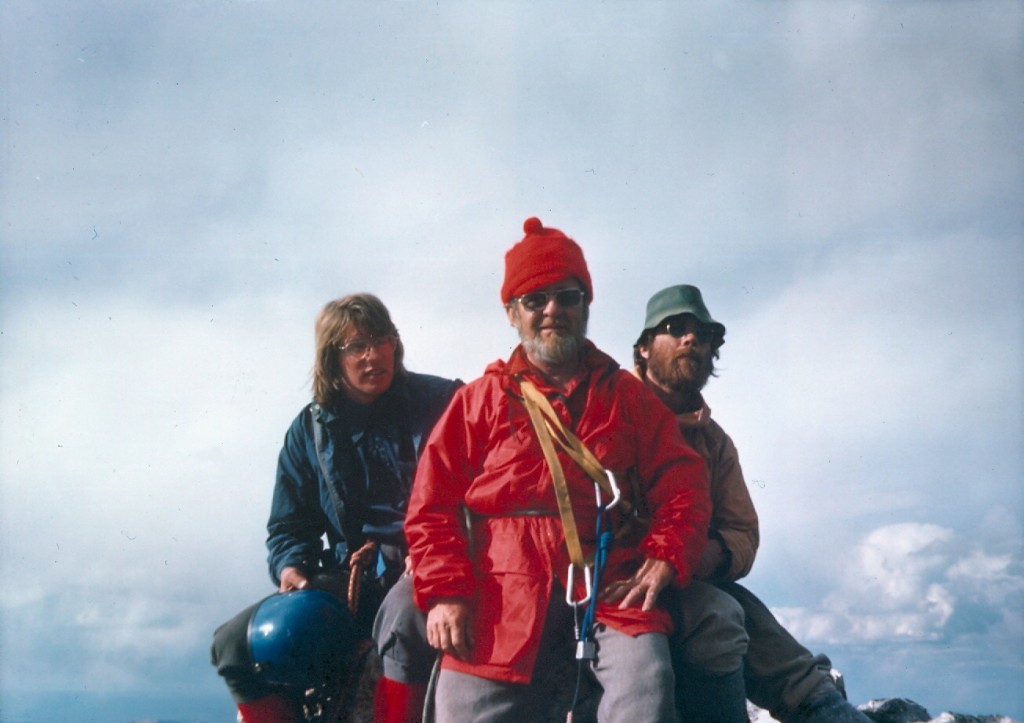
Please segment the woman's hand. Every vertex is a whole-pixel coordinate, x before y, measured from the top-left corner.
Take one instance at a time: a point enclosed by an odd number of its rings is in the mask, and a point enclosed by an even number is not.
[[[309,585],[309,581],[303,572],[294,566],[289,566],[282,569],[280,573],[280,579],[279,592],[283,593],[295,590],[301,590],[306,589]]]

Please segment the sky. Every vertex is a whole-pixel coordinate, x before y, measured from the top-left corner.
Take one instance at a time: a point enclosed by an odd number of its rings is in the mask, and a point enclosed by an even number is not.
[[[271,591],[263,545],[277,454],[287,425],[309,399],[313,318],[326,301],[356,291],[376,292],[393,312],[412,370],[471,379],[516,344],[498,299],[505,251],[522,237],[522,220],[535,215],[579,241],[595,282],[589,336],[626,366],[650,295],[669,284],[695,283],[728,334],[705,398],[735,442],[763,526],[759,559],[746,582],[812,651],[826,653],[845,677],[852,702],[907,696],[931,710],[1024,716],[1024,389],[1024,2],[444,2],[79,2],[5,0],[0,7],[0,569],[0,714],[3,721],[231,721],[233,707],[207,656],[213,628]]]

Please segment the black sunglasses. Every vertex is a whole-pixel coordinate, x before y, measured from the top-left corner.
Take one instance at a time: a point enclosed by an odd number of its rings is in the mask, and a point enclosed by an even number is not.
[[[668,320],[656,328],[656,333],[667,333],[676,338],[681,338],[688,333],[692,333],[698,343],[703,344],[711,342],[715,337],[716,330],[712,326],[704,324],[692,317],[676,317]]]
[[[566,308],[576,307],[581,304],[586,295],[582,289],[563,289],[552,292],[543,292],[539,291],[525,294],[512,300],[519,301],[527,310],[535,312],[541,310],[546,307],[552,297],[559,306]]]

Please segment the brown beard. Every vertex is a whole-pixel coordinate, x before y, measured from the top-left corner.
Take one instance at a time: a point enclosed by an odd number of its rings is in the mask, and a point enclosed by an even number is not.
[[[700,391],[706,384],[713,368],[707,355],[691,350],[673,356],[669,358],[653,355],[648,359],[648,370],[653,379],[662,386],[674,391],[695,393]]]

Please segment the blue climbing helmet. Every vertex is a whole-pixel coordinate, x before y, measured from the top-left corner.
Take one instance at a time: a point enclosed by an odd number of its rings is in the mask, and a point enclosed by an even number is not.
[[[341,675],[354,641],[353,624],[347,607],[338,599],[323,590],[302,590],[272,595],[261,602],[250,619],[248,630],[248,646],[256,670],[264,681],[273,684],[310,687]]]

